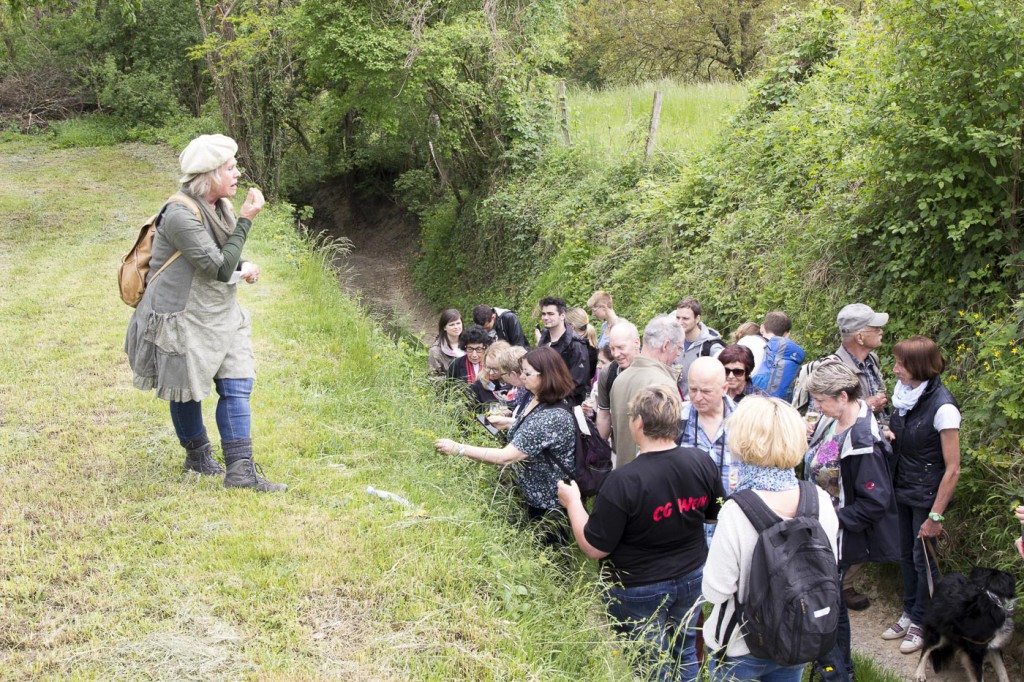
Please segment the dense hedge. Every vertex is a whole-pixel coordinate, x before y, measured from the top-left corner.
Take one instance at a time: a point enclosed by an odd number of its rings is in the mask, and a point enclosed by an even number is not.
[[[792,314],[796,335],[812,355],[835,349],[835,311],[845,303],[859,299],[891,314],[886,343],[920,332],[938,338],[951,362],[946,377],[961,402],[965,418],[963,476],[950,530],[957,560],[964,564],[1011,565],[1009,509],[1022,497],[1020,454],[1024,422],[1024,364],[1018,352],[1024,308],[1018,299],[1024,279],[1020,239],[1024,129],[1024,12],[1019,1],[897,0],[855,18],[825,6],[782,22],[771,37],[771,57],[765,73],[751,85],[749,100],[710,149],[680,166],[646,166],[632,158],[614,167],[597,168],[579,152],[553,144],[532,171],[509,175],[484,197],[422,206],[423,252],[416,279],[437,304],[467,307],[481,299],[511,304],[527,315],[539,296],[558,293],[580,304],[597,287],[613,291],[619,312],[638,321],[671,308],[681,295],[695,295],[705,303],[707,321],[724,331],[777,307]]]

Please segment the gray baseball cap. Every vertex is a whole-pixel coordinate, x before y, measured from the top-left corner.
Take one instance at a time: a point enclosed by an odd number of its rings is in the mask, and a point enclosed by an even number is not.
[[[889,315],[885,313],[877,313],[867,305],[860,303],[854,303],[843,307],[837,315],[837,323],[841,333],[853,333],[868,327],[883,327],[888,321]]]

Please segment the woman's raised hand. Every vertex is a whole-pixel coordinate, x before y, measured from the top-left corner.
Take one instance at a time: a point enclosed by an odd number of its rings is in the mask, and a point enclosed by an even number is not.
[[[240,210],[240,216],[252,220],[255,218],[262,209],[265,203],[265,199],[263,194],[259,188],[254,187],[249,189],[247,196]]]

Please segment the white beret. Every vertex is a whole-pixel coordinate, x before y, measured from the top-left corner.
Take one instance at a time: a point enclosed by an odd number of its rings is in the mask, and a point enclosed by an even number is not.
[[[217,169],[235,155],[237,151],[237,143],[230,137],[220,134],[200,135],[191,141],[179,156],[180,167],[184,176],[178,181],[184,184],[190,181],[196,175]]]

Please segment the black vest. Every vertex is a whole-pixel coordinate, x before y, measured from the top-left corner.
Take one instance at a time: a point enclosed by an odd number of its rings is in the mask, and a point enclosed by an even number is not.
[[[939,484],[945,472],[945,465],[941,447],[940,435],[933,425],[935,415],[940,407],[947,404],[957,405],[956,401],[937,376],[930,381],[914,408],[901,417],[896,410],[891,417],[890,428],[896,436],[893,446],[897,461],[895,477],[896,498],[899,503],[913,507],[930,508],[935,498]]]

